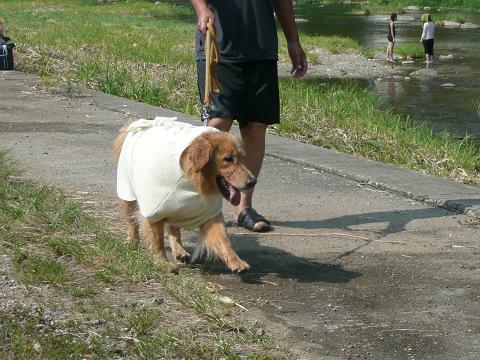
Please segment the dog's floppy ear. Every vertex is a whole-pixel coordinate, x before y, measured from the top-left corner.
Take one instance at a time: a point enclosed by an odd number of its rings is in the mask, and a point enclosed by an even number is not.
[[[186,148],[181,157],[181,166],[184,171],[188,173],[194,173],[199,171],[203,169],[209,162],[215,146],[213,142],[208,140],[210,139],[205,134],[198,137]]]

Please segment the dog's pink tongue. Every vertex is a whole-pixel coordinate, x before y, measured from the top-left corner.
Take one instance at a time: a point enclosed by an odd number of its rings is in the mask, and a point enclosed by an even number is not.
[[[229,200],[233,206],[235,206],[239,205],[240,201],[240,191],[236,188],[233,186],[229,184],[230,197]]]

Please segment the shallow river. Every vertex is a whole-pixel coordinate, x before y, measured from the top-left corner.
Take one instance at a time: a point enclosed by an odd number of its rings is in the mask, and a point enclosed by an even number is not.
[[[381,97],[385,105],[393,107],[395,112],[409,115],[418,120],[426,122],[435,131],[447,130],[456,136],[463,137],[467,134],[480,138],[480,29],[468,30],[455,29],[437,26],[435,40],[435,56],[453,54],[455,59],[451,61],[437,61],[433,66],[446,74],[436,79],[420,80],[412,79],[407,81],[400,77],[379,80],[359,81],[362,85],[367,86]],[[348,8],[335,5],[304,4],[295,6],[296,17],[308,20],[308,22],[298,22],[299,30],[308,34],[339,35],[355,38],[364,46],[375,49],[381,48],[386,49],[386,38],[389,14],[369,16],[347,14]],[[404,14],[397,23],[398,43],[419,43],[421,32],[420,14]],[[425,66],[423,59],[416,59],[413,65],[397,65],[405,70],[405,75]],[[480,14],[456,13],[468,22],[480,24]],[[403,16],[413,16],[417,21],[402,20]],[[457,85],[452,88],[441,87],[447,82]],[[432,13],[435,21],[435,12]]]

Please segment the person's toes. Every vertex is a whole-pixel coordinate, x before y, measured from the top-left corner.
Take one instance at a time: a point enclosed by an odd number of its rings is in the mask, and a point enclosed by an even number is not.
[[[271,226],[270,225],[262,221],[257,222],[254,226],[255,230],[262,230],[267,229]]]

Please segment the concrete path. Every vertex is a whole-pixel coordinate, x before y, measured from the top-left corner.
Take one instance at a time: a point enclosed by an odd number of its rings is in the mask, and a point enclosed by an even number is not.
[[[262,320],[268,332],[276,335],[302,359],[480,359],[480,196],[479,189],[269,135],[265,164],[257,189],[256,208],[272,220],[276,231],[266,234],[252,234],[230,224],[229,233],[240,255],[251,264],[253,270],[242,276],[230,275],[221,264],[194,265],[204,277],[225,287],[224,293],[237,298],[248,311],[245,316]],[[17,72],[0,72],[0,149],[9,149],[31,178],[60,187],[73,194],[88,194],[85,203],[110,220],[121,221],[115,207],[115,168],[110,155],[110,146],[120,126],[129,120],[141,117],[178,116],[179,120],[198,123],[196,119],[159,108],[84,89],[71,89],[70,93],[51,94],[39,90],[36,78]],[[225,206],[226,219],[232,219],[232,210]],[[190,246],[195,239],[195,234],[187,234]]]

